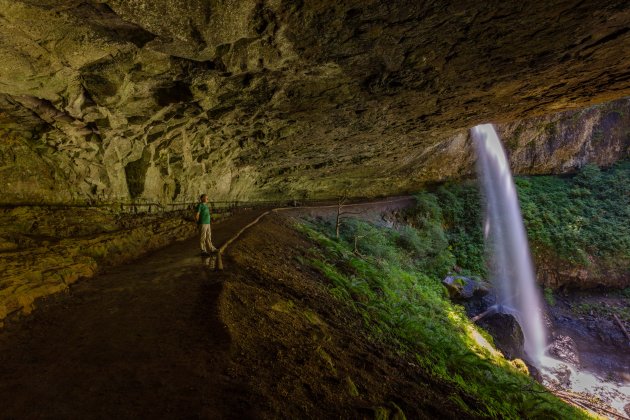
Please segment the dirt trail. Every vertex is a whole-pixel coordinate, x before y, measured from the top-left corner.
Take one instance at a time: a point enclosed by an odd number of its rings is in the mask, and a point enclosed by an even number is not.
[[[239,412],[236,402],[244,390],[228,381],[222,371],[230,344],[224,325],[217,319],[216,300],[221,290],[220,277],[205,264],[209,260],[199,257],[197,238],[173,244],[130,265],[119,266],[106,273],[75,285],[68,294],[57,296],[39,304],[33,315],[10,322],[0,332],[0,418],[155,418],[178,417],[184,412],[205,418],[241,418],[248,413]],[[239,214],[214,226],[213,242],[220,244],[242,227],[258,216],[263,211],[252,211]]]
[[[21,319],[10,320],[0,332],[0,418],[246,418],[259,417],[250,408],[248,379],[235,380],[226,373],[230,357],[230,336],[218,313],[218,299],[223,289],[223,283],[230,275],[229,264],[225,272],[217,273],[208,265],[209,259],[198,256],[197,238],[169,246],[129,265],[119,266],[89,280],[77,283],[69,293],[40,302],[34,314]],[[243,227],[262,214],[265,210],[253,210],[237,214],[213,227],[213,243],[220,246]],[[412,198],[388,204],[370,204],[354,207],[361,211],[407,206]],[[298,214],[318,212],[311,209],[293,211]],[[333,208],[325,208],[320,213],[334,212]]]

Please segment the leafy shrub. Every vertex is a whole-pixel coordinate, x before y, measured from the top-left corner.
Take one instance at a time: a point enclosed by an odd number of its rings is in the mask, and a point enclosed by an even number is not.
[[[596,165],[586,165],[575,177],[561,177],[547,176],[520,178],[516,180],[521,207],[534,256],[545,254],[550,254],[571,264],[588,266],[594,258],[599,262],[608,266],[626,269],[630,266],[630,163],[625,161],[603,172]]]
[[[626,270],[630,267],[630,162],[622,162],[604,172],[594,165],[586,165],[579,173],[572,177],[545,176],[519,177],[515,179],[522,213],[534,258],[549,257],[578,266],[588,266],[595,261],[605,267]],[[426,245],[440,250],[443,245],[439,230],[431,232],[423,227],[440,225],[448,243],[448,249],[454,265],[462,269],[463,274],[487,277],[482,230],[482,198],[475,182],[442,185],[431,193],[427,192],[418,195],[418,207],[410,211],[406,218],[409,224],[425,234],[420,236]]]

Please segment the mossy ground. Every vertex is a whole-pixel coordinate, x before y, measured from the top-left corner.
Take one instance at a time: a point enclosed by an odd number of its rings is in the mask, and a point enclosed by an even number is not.
[[[374,339],[395,346],[402,353],[414,356],[418,367],[436,381],[450,384],[459,391],[448,397],[468,414],[483,417],[510,418],[582,418],[587,417],[548,393],[524,373],[524,365],[519,361],[509,362],[483,342],[492,340],[469,322],[462,309],[449,301],[440,282],[440,276],[452,266],[453,259],[440,226],[430,222],[437,213],[420,211],[424,222],[416,224],[416,228],[401,226],[396,229],[380,226],[359,220],[345,220],[340,240],[334,239],[334,228],[326,219],[310,220],[299,227],[311,239],[320,244],[308,257],[311,265],[321,271],[330,281],[330,292],[337,300],[350,307],[363,319],[364,325]],[[477,404],[469,405],[460,398],[461,394],[473,396]],[[361,239],[355,250],[355,238]]]
[[[231,363],[228,370],[235,381],[247,383],[249,390],[246,403],[259,418],[348,418],[365,419],[441,418],[484,417],[464,408],[479,406],[480,402],[455,386],[430,376],[414,356],[391,342],[390,337],[378,337],[373,334],[362,316],[348,300],[339,300],[327,277],[308,263],[322,251],[317,243],[295,231],[293,218],[267,217],[258,225],[244,234],[231,250],[225,264],[227,271],[220,300],[220,317],[227,326],[231,339]]]

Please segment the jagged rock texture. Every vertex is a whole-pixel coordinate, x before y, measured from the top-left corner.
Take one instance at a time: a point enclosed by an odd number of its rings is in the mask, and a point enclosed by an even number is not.
[[[484,121],[507,122],[608,101],[630,94],[630,6],[626,1],[586,2],[575,0],[544,2],[359,1],[217,0],[36,0],[0,0],[0,185],[3,203],[53,203],[144,200],[166,202],[191,200],[201,192],[209,192],[213,199],[244,199],[293,197],[372,196],[414,191],[424,184],[470,173],[472,166],[466,128]],[[605,137],[612,117],[591,111],[581,132],[536,132],[538,122],[506,127],[516,171],[569,171],[589,160],[627,156],[627,133]],[[588,136],[600,128],[603,141]]]
[[[78,280],[92,277],[104,266],[120,264],[131,260],[174,241],[189,238],[195,231],[195,224],[177,214],[123,214],[115,208],[30,207],[0,208],[0,328],[4,318],[10,314],[19,311],[27,314],[31,312],[37,299],[66,290]]]

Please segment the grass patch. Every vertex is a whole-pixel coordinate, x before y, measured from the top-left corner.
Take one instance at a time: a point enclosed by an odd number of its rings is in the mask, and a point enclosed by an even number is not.
[[[578,314],[587,315],[591,315],[601,317],[607,317],[612,319],[615,314],[621,321],[630,323],[630,308],[628,305],[620,306],[614,306],[603,303],[582,303],[573,307],[573,311]]]
[[[310,264],[320,270],[330,281],[330,294],[351,307],[361,316],[374,338],[396,344],[403,351],[414,354],[419,365],[439,381],[447,382],[461,391],[452,395],[453,400],[472,415],[494,418],[587,418],[583,413],[561,402],[523,373],[522,362],[509,362],[487,346],[480,344],[482,335],[469,321],[462,308],[450,302],[440,281],[442,275],[450,270],[456,259],[442,224],[442,215],[437,197],[421,194],[417,211],[406,215],[414,224],[397,230],[374,225],[357,219],[347,219],[342,228],[340,240],[336,240],[332,221],[320,219],[305,222],[297,228],[322,247],[311,252]],[[471,407],[464,395],[473,396],[478,403]],[[355,253],[355,237],[362,237]]]

